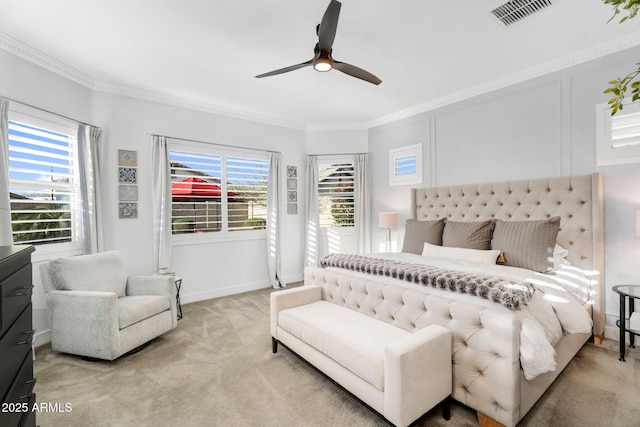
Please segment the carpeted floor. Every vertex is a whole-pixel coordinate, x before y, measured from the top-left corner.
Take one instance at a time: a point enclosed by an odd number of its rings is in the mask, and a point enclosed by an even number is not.
[[[53,352],[48,344],[37,349],[34,370],[38,380],[35,388],[38,402],[50,403],[51,411],[37,414],[37,422],[41,427],[154,426],[280,426],[388,426],[385,422],[285,349],[272,354],[269,327],[269,296],[271,289],[183,305],[184,316],[176,329],[151,342],[144,350],[112,362],[86,361],[78,357]],[[587,344],[519,425],[524,426],[640,426],[640,350],[628,348],[626,364],[618,361],[617,342],[606,341],[602,346]],[[445,421],[437,409],[421,419],[418,426],[477,426],[475,411],[454,402],[450,421]]]

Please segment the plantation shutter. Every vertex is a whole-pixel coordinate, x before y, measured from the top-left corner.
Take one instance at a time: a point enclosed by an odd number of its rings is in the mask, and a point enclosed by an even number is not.
[[[81,216],[81,208],[76,138],[72,130],[69,134],[10,119],[8,132],[9,136],[9,184],[13,238],[15,243],[40,244],[78,241]]]
[[[354,227],[354,167],[353,162],[339,162],[328,164],[319,164],[318,169],[319,176],[318,189],[319,219],[320,227]]]

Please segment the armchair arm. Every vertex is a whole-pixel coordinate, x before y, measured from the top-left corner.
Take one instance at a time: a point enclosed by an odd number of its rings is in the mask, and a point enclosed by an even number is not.
[[[384,379],[385,383],[384,404],[384,416],[396,425],[408,425],[416,419],[442,401],[452,393],[452,359],[451,355],[452,341],[452,332],[444,327],[434,324],[417,331],[408,336],[393,343],[385,348],[384,359]]]
[[[47,305],[49,310],[51,322],[52,348],[57,351],[86,355],[92,357],[111,360],[120,354],[121,346],[119,330],[117,303],[117,294],[109,292],[74,291],[51,290],[47,295]]]
[[[177,327],[177,317],[176,296],[177,292],[175,284],[175,277],[170,275],[153,275],[151,276],[131,276],[127,277],[126,295],[130,296],[141,295],[164,295],[168,297],[170,301],[170,308],[172,317],[173,327]]]
[[[321,300],[321,288],[316,285],[306,285],[300,287],[272,292],[270,295],[270,307],[271,335],[273,338],[277,338],[277,334],[278,318],[279,312],[286,309],[303,305],[313,302]]]

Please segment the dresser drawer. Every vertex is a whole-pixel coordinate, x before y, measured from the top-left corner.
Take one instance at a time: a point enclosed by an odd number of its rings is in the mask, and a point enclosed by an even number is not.
[[[30,302],[33,288],[32,279],[32,266],[27,264],[0,282],[0,337],[2,337],[11,326],[15,320]]]
[[[32,397],[34,396],[34,392],[35,381],[33,377],[33,354],[30,350],[23,361],[19,371],[6,396],[2,403],[2,409],[0,412],[0,426],[8,426],[21,425],[19,420],[26,419],[33,406]]]
[[[20,422],[19,427],[36,427],[36,412],[30,410],[29,412],[23,413],[23,415]],[[36,395],[32,394],[29,400],[28,404],[28,408],[33,408],[36,402]]]
[[[32,305],[28,304],[26,309],[25,309],[11,327],[0,340],[0,354],[2,358],[2,369],[0,369],[0,394],[2,401],[6,397],[9,390],[27,355],[31,349],[34,331],[32,328]]]

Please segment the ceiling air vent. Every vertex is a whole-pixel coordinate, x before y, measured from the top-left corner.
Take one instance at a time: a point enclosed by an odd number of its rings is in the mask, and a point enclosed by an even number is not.
[[[511,0],[491,11],[491,13],[505,25],[508,26],[525,18],[539,11],[544,8],[552,5],[551,0]]]

